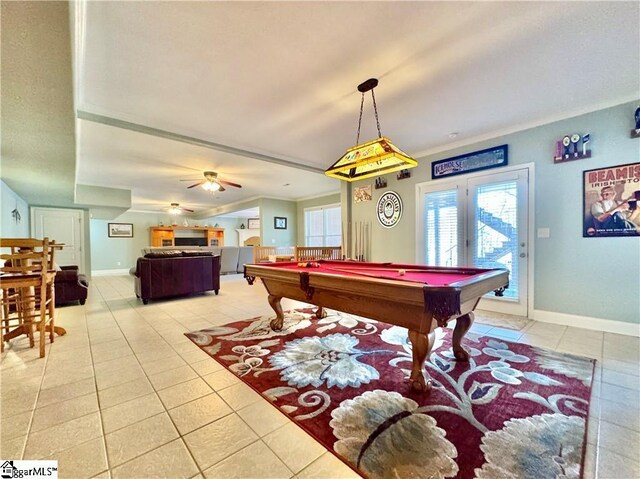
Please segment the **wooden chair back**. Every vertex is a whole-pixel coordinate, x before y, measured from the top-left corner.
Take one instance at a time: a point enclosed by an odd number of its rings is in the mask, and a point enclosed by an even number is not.
[[[341,247],[327,247],[323,246],[321,247],[297,247],[295,257],[296,261],[314,261],[322,259],[329,260],[340,260],[342,252]]]
[[[49,321],[51,329],[51,338],[53,342],[53,327],[55,311],[54,300],[54,286],[55,272],[53,268],[53,263],[55,252],[55,243],[51,243],[47,237],[42,240],[27,238],[0,238],[0,259],[3,263],[0,267],[0,284],[2,308],[2,322],[0,326],[2,349],[4,349],[5,336],[10,335],[12,325],[16,331],[29,337],[30,345],[34,347],[33,326],[37,327],[40,332],[40,356],[44,357],[45,350],[44,341],[45,326]]]

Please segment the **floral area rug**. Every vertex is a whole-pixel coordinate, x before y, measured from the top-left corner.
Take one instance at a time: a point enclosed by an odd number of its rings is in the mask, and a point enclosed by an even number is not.
[[[434,387],[428,396],[410,390],[407,379],[411,368],[411,349],[406,329],[360,317],[332,311],[323,320],[314,319],[311,308],[286,312],[283,331],[271,331],[267,316],[186,334],[192,341],[249,385],[359,473],[368,478],[468,478],[489,479],[512,478],[580,478],[582,469],[594,360],[471,334],[462,342],[472,355],[468,363],[455,362],[451,351],[451,330],[438,328],[434,347],[426,368],[434,381]]]

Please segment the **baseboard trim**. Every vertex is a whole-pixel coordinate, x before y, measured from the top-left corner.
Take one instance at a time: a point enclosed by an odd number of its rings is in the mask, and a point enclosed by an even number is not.
[[[129,273],[129,269],[113,269],[109,270],[92,270],[91,275],[94,276],[111,276],[128,275]]]
[[[537,321],[557,324],[592,330],[601,331],[631,336],[640,337],[640,324],[590,317],[540,310],[533,310],[533,319]]]

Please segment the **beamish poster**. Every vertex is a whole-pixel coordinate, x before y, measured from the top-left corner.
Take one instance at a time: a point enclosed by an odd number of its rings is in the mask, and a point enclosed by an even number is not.
[[[583,237],[617,237],[640,236],[640,162],[584,171],[584,187],[583,196],[584,204]]]

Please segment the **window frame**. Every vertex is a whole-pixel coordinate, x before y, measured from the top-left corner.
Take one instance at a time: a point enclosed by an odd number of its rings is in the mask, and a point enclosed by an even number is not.
[[[303,223],[304,233],[303,231],[304,245],[309,246],[308,238],[311,236],[307,234],[307,225],[308,227],[307,214],[308,212],[319,211],[323,211],[323,219],[322,224],[323,228],[322,241],[323,244],[320,246],[328,246],[326,243],[327,234],[326,233],[326,216],[324,212],[326,210],[333,209],[337,208],[342,215],[342,207],[341,203],[334,203],[330,204],[305,208],[304,207],[303,214]],[[342,243],[342,220],[340,223],[340,235],[341,239],[340,243]],[[315,235],[313,237],[315,238],[320,237]],[[329,236],[335,236],[334,234]]]

